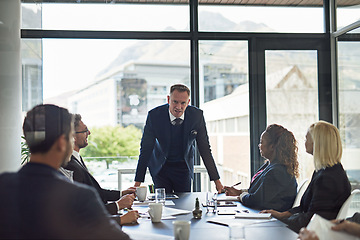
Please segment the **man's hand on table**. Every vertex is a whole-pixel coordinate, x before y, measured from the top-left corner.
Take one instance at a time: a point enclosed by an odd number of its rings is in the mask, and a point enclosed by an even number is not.
[[[125,214],[120,217],[121,219],[121,225],[127,224],[131,224],[136,223],[138,218],[139,218],[139,214],[137,210],[131,210],[133,211],[129,211]]]

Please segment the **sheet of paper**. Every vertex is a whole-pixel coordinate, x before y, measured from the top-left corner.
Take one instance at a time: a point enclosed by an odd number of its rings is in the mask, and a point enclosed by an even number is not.
[[[235,218],[242,218],[259,219],[269,219],[271,218],[271,214],[269,213],[236,213],[235,216]]]
[[[315,232],[319,238],[319,239],[334,240],[340,240],[338,239],[345,240],[356,240],[357,238],[348,234],[344,232],[339,232],[331,230],[331,226],[335,225],[335,224],[324,218],[316,214],[315,213],[308,225],[307,228],[309,230],[315,231]]]
[[[146,206],[150,203],[154,203],[156,201],[154,200],[146,200],[144,201],[134,201],[133,204],[135,206]],[[176,204],[171,200],[166,200],[165,202],[165,206],[173,206]]]
[[[254,226],[258,225],[263,224],[275,223],[275,226],[278,226],[279,224],[277,220],[277,219],[264,220],[254,219],[234,219],[234,217],[228,216],[221,216],[213,218],[207,220],[207,222],[212,223],[228,226],[231,224],[237,223],[237,222],[242,224],[246,226]],[[285,225],[281,223],[280,221],[280,225]]]
[[[224,195],[226,196],[219,196],[217,197],[217,201],[239,201],[239,196],[228,196]]]
[[[192,213],[192,211],[179,209],[164,207],[163,210],[163,214],[161,215],[166,216],[174,216],[179,215]]]
[[[141,213],[140,216],[142,218],[138,219],[139,223],[143,220],[150,220],[150,216],[148,212],[144,212],[146,213]],[[162,220],[173,220],[177,218],[174,216],[168,216],[162,215],[161,221]]]
[[[150,239],[165,240],[174,240],[174,237],[172,236],[164,235],[160,234],[156,234],[147,232],[136,231],[125,229],[123,227],[124,232],[128,234],[129,235],[131,239],[136,240]]]
[[[192,212],[191,211],[179,209],[164,207],[163,210],[162,215],[162,219],[166,220],[167,219],[175,219],[170,217],[184,214],[188,214]],[[134,208],[133,209],[138,211],[141,217],[142,218],[146,219],[149,218],[148,209],[148,207],[146,206],[134,206]]]

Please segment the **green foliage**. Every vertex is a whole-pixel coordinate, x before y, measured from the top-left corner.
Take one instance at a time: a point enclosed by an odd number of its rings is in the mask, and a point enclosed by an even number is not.
[[[21,144],[21,164],[27,163],[29,161],[30,157],[30,152],[27,144],[25,140],[24,136],[21,136],[22,139]]]
[[[116,126],[115,127],[111,126],[97,127],[91,128],[91,134],[88,138],[89,145],[85,148],[81,150],[82,157],[102,157],[125,156],[135,156],[139,154],[140,144],[142,134],[141,130],[132,125],[126,127]]]

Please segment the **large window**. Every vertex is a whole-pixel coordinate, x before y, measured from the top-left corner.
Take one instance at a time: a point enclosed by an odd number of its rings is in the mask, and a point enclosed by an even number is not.
[[[201,92],[201,102],[200,107],[204,110],[204,114],[207,125],[210,141],[214,157],[217,162],[223,184],[228,185],[241,181],[244,185],[240,186],[246,188],[250,178],[250,144],[249,121],[249,98],[247,41],[199,41],[200,66],[199,69],[200,74]]]
[[[343,155],[342,162],[347,172],[353,188],[360,188],[360,162],[357,160],[360,153],[360,141],[359,137],[360,133],[360,81],[358,77],[360,74],[360,42],[339,42],[338,47],[339,82],[339,124],[341,136],[343,143]]]
[[[111,141],[107,146],[100,143],[98,138],[99,132],[104,132],[110,126],[119,126],[123,127],[136,126],[141,135],[148,111],[157,106],[165,103],[171,84],[182,83],[190,86],[190,74],[189,41],[150,41],[108,40],[64,39],[43,39],[44,65],[44,102],[57,104],[66,107],[72,112],[81,114],[84,121],[92,132],[89,138],[89,146],[82,151],[84,157],[94,157],[94,153],[89,149],[96,148],[113,148]],[[91,158],[92,162],[88,164],[93,169],[95,175],[106,188],[114,188],[118,187],[116,174],[118,168],[136,168],[140,144],[140,137],[136,144],[118,142],[122,148],[129,150],[122,152],[130,152],[134,154],[115,153],[111,154],[104,149],[102,157],[109,157],[108,164],[98,165],[102,158]],[[124,176],[122,186],[129,187],[133,185],[132,181],[133,176]],[[151,178],[147,176],[146,183],[151,184]],[[109,170],[101,170],[108,166]],[[104,136],[103,142],[108,138]],[[125,136],[117,136],[118,139]],[[120,165],[116,161],[121,161]]]
[[[29,4],[23,4],[28,9],[37,10],[37,18],[32,20],[33,22],[23,25],[23,28],[33,28],[67,30],[90,30],[113,31],[182,31],[189,30],[189,9],[188,5],[162,5],[140,4],[76,4],[72,3],[68,4],[57,4],[50,3],[41,5]],[[34,23],[35,19],[42,22],[42,26]]]
[[[356,6],[338,7],[337,10],[337,26],[338,30],[349,25],[354,23],[355,22],[360,20],[360,5],[354,5]],[[355,32],[359,33],[359,29],[355,30],[351,32]]]
[[[213,153],[224,184],[230,185],[242,178],[243,188],[248,186],[248,180],[262,161],[257,147],[260,135],[266,124],[279,123],[294,132],[299,143],[302,178],[308,178],[313,165],[308,154],[302,153],[304,136],[309,125],[320,118],[330,121],[337,94],[332,95],[330,48],[329,34],[324,34],[324,25],[329,27],[328,14],[330,7],[314,1],[287,1],[287,6],[271,5],[279,2],[270,1],[268,6],[238,5],[233,2],[215,4],[202,1],[195,7],[193,1],[177,1],[167,4],[157,1],[150,1],[122,4],[105,2],[96,4],[90,3],[85,0],[74,3],[41,3],[33,4],[31,0],[23,0],[22,16],[23,112],[42,101],[59,104],[82,114],[88,126],[94,128],[105,126],[135,126],[140,132],[144,125],[147,111],[156,106],[165,103],[169,88],[174,83],[184,83],[191,87],[192,95],[191,104],[203,108]],[[340,129],[344,142],[344,166],[350,171],[360,169],[352,160],[357,153],[357,120],[356,96],[358,56],[359,42],[339,43],[339,80]],[[338,29],[359,19],[359,7],[338,9]],[[134,168],[137,158],[134,153],[129,164],[121,163],[122,167]],[[109,182],[106,176],[117,176],[113,172],[97,175]],[[107,164],[119,169],[119,164],[114,161]],[[282,47],[291,41],[289,49]],[[132,176],[127,179],[131,186]]]
[[[28,111],[34,106],[43,102],[43,89],[42,66],[42,55],[41,40],[29,40],[22,40],[21,48],[22,48],[22,102],[22,107],[23,111]]]
[[[165,103],[169,88],[173,83],[184,83],[190,86],[190,61],[189,52],[190,46],[189,41],[160,41],[109,40],[58,39],[44,39],[43,46],[44,64],[43,68],[44,76],[44,102],[51,102],[67,106],[72,111],[82,113],[87,120],[89,126],[113,125],[118,124],[126,125],[135,124],[142,128],[148,110],[158,105]]]
[[[271,32],[294,33],[319,33],[324,32],[323,15],[323,9],[319,7],[274,7],[268,6],[264,7],[256,6],[240,6],[236,5],[228,6],[215,6],[199,5],[199,30],[202,31],[238,32]]]
[[[310,125],[318,120],[318,112],[317,108],[318,104],[317,63],[317,51],[269,51],[266,51],[266,92],[267,124],[279,124],[283,126],[293,133],[298,143],[299,156],[298,157],[300,169],[300,180],[311,178],[314,167],[312,156],[306,153],[304,143],[307,130]]]

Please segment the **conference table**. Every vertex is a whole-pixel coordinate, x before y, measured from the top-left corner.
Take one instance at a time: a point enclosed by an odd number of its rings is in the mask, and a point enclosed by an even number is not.
[[[244,224],[245,239],[250,240],[267,240],[271,239],[278,240],[288,240],[297,239],[298,234],[289,229],[285,224],[278,220],[274,219],[251,219],[235,218],[234,215],[219,215],[213,211],[211,207],[207,213],[207,207],[202,207],[202,219],[194,219],[192,213],[195,206],[195,201],[197,197],[201,203],[206,202],[207,193],[203,192],[192,192],[190,193],[177,193],[178,199],[172,199],[174,205],[167,205],[164,207],[184,210],[188,213],[162,219],[160,223],[153,223],[146,217],[141,217],[136,224],[126,225],[122,227],[124,231],[129,234],[132,239],[174,239],[173,234],[173,226],[172,222],[175,220],[184,220],[191,221],[190,240],[209,239],[229,239],[229,227],[225,225],[236,223]],[[236,202],[236,209],[243,212],[258,213],[259,211],[245,207],[240,202]],[[133,206],[140,212],[146,211],[147,206]],[[217,207],[220,212],[230,207]],[[218,198],[224,197],[224,194],[219,194]],[[218,223],[207,222],[209,221],[214,221]]]

